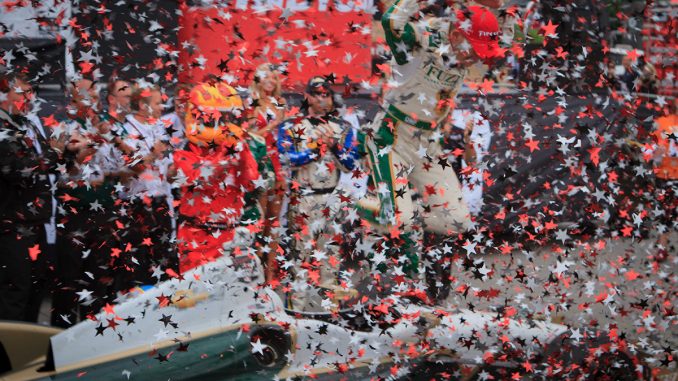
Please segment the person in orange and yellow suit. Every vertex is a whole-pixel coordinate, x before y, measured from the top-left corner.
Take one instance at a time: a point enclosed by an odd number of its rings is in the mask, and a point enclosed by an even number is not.
[[[676,221],[678,221],[678,114],[676,110],[678,101],[673,100],[666,115],[656,119],[657,130],[653,133],[657,143],[655,154],[655,186],[657,193],[657,200],[661,205],[660,230],[656,245],[657,249],[654,259],[659,262],[666,260],[670,252],[675,253],[675,249],[670,250],[669,237],[671,231],[676,229]]]
[[[179,206],[179,221],[177,239],[180,256],[180,269],[182,273],[213,260],[232,250],[235,254],[239,253],[236,234],[243,212],[245,192],[253,190],[259,175],[256,162],[245,140],[245,133],[241,127],[241,120],[244,112],[242,100],[235,89],[223,83],[200,83],[190,91],[185,127],[188,143],[185,149],[174,153],[174,159],[178,174],[177,181],[181,185],[182,197]]]

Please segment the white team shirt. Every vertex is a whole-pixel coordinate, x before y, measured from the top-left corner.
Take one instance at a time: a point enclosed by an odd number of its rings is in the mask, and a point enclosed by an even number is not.
[[[125,198],[162,197],[171,197],[171,187],[168,180],[168,173],[173,161],[172,155],[170,154],[165,157],[156,160],[141,173],[130,179],[126,190],[121,196]],[[132,157],[131,166],[138,163],[151,153],[153,146],[159,141],[169,142],[169,137],[166,133],[164,127],[161,123],[151,124],[142,123],[136,119],[132,115],[128,115],[126,123],[122,126],[123,132],[123,142],[129,146],[135,151]]]

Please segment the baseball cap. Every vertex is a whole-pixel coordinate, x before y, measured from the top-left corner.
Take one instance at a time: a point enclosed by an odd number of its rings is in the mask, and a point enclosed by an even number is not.
[[[328,92],[332,93],[331,84],[325,77],[321,76],[314,76],[308,81],[306,89],[306,93],[321,92]]]
[[[457,10],[457,27],[468,41],[477,55],[483,59],[487,59],[501,56],[502,54],[499,44],[499,37],[500,33],[498,20],[494,14],[486,8],[481,6],[471,6],[463,10]]]

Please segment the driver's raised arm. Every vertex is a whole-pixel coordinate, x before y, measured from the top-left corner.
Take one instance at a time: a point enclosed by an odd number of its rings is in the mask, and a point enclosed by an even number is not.
[[[407,53],[413,49],[417,41],[415,29],[410,22],[411,18],[419,11],[419,5],[417,0],[397,0],[382,16],[381,22],[385,32],[385,38],[397,63],[402,65],[408,62]]]

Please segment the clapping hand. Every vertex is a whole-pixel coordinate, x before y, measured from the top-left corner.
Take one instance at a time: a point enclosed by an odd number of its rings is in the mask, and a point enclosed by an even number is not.
[[[76,160],[80,163],[84,162],[86,158],[90,156],[96,152],[96,147],[95,143],[85,136],[77,133],[70,136],[70,138],[66,145],[66,149],[76,154]]]
[[[466,124],[466,128],[464,129],[463,136],[463,140],[465,144],[464,160],[469,164],[474,163],[477,157],[474,145],[472,140],[471,135],[473,131],[473,126],[475,122],[475,118],[471,117]]]
[[[314,127],[314,138],[319,141],[321,141],[326,144],[330,144],[334,143],[335,139],[335,133],[333,128],[328,124],[321,124]]]

